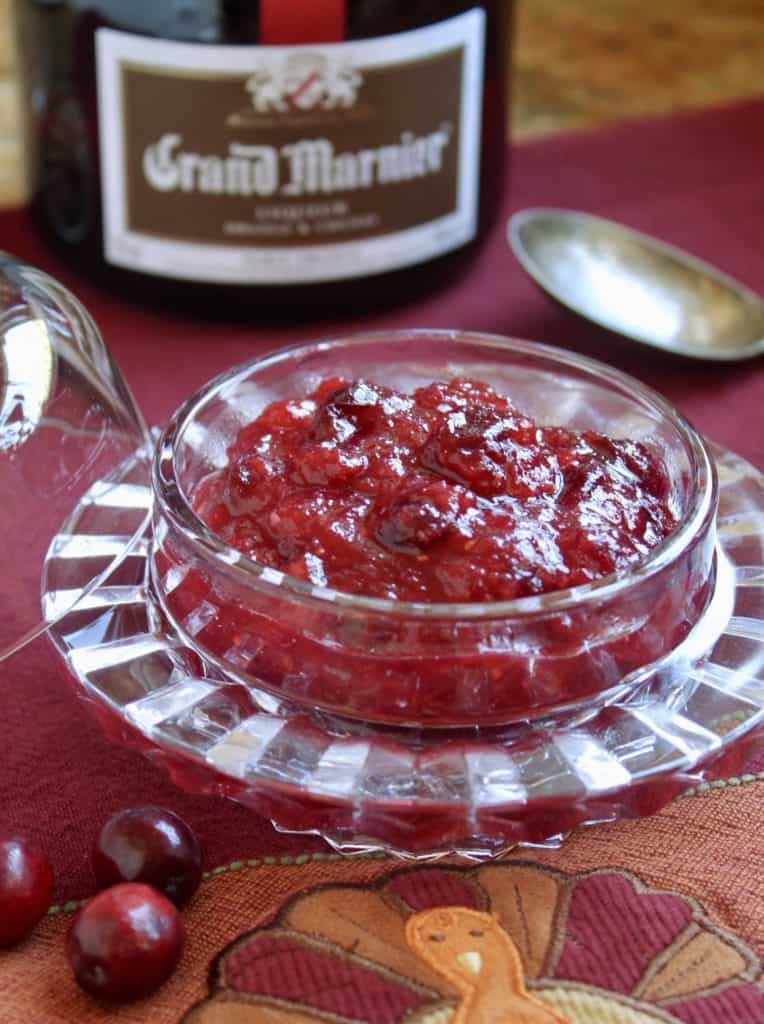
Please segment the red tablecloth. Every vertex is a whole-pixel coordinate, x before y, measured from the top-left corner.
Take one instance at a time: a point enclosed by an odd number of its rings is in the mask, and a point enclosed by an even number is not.
[[[604,215],[659,236],[713,262],[759,291],[764,291],[764,102],[513,147],[510,188],[503,212],[467,278],[451,290],[365,320],[340,320],[294,327],[203,322],[140,307],[98,289],[54,258],[34,234],[23,212],[0,214],[0,246],[42,267],[68,284],[93,313],[150,422],[161,423],[183,398],[217,372],[275,346],[367,328],[410,326],[461,328],[508,334],[561,345],[610,362],[664,392],[706,435],[764,468],[764,360],[728,365],[694,363],[631,344],[582,324],[547,301],[524,276],[504,242],[506,218],[513,210],[530,205],[561,205]],[[247,810],[223,800],[188,796],[174,789],[161,770],[137,754],[110,745],[71,692],[45,640],[0,668],[0,721],[4,733],[0,761],[0,831],[24,831],[44,844],[51,853],[58,879],[58,899],[85,898],[93,889],[88,860],[90,841],[107,814],[119,807],[150,802],[166,804],[185,816],[203,838],[209,868],[251,858],[299,856],[300,861],[326,851],[320,841],[282,836]],[[701,897],[705,877],[714,871],[715,849],[727,869],[741,851],[704,840],[703,819],[676,804],[667,816],[599,831],[562,854],[564,864],[580,869],[615,863],[639,869],[645,859],[670,858],[682,831],[695,836],[693,850],[676,882]],[[17,972],[1,984],[11,985],[17,1016],[0,1010],[2,1020],[51,1020],[37,997],[24,1005]],[[311,880],[284,882],[274,867],[275,894],[335,877],[330,870]],[[760,833],[762,820],[749,799],[745,811],[745,835]],[[759,922],[764,915],[761,870],[750,896]],[[357,865],[347,877],[362,882],[379,871]],[[179,1014],[203,982],[194,979],[177,1005]],[[741,901],[732,923],[753,933]],[[261,892],[256,914],[272,914],[276,908]],[[715,1020],[763,1021],[740,1011],[739,1017],[716,1016]],[[657,868],[644,869],[657,883],[664,877]],[[727,907],[721,895],[713,906]]]

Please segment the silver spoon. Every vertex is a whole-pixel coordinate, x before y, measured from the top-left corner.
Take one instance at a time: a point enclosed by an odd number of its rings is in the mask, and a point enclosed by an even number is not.
[[[728,361],[750,358],[764,351],[764,303],[755,293],[712,266],[672,246],[608,220],[575,211],[537,207],[516,213],[508,223],[508,241],[517,259],[542,290],[575,313],[635,341],[703,360]]]

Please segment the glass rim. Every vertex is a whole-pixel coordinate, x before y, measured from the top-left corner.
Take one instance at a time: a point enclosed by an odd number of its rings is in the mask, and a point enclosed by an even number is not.
[[[44,450],[53,474],[66,465],[67,481],[54,487],[35,485],[24,498],[39,506],[32,519],[16,516],[3,523],[5,548],[13,550],[21,544],[29,562],[43,572],[54,539],[61,536],[61,523],[70,521],[73,502],[80,503],[97,488],[101,495],[108,491],[126,460],[145,463],[145,493],[149,493],[151,456],[156,445],[142,413],[90,311],[68,287],[41,268],[5,250],[0,250],[0,278],[4,286],[0,309],[0,416],[15,407],[21,410],[21,422],[28,430],[19,444],[0,445],[0,478],[7,489],[7,465],[22,470],[32,465],[26,441],[39,430],[45,429],[50,439]],[[40,606],[40,595],[32,590],[32,574],[27,579],[18,574],[19,562],[10,561],[17,615],[11,617],[11,627],[0,640],[0,665],[20,653],[59,622],[82,607],[89,596],[104,584],[136,547],[150,523],[150,510],[147,505],[136,526],[116,531],[112,545],[94,564],[101,566],[82,587],[60,590],[57,601]],[[78,449],[63,463],[58,444],[68,436],[78,437]],[[82,397],[87,396],[87,412],[78,412],[76,424],[71,418],[71,409],[82,409]],[[88,422],[88,412],[97,408],[97,428]],[[105,460],[96,480],[91,468]],[[25,408],[26,396],[34,396],[30,411]],[[11,397],[11,405],[3,409],[5,393]],[[16,406],[16,394],[24,396]]]
[[[176,410],[160,435],[151,469],[156,512],[167,518],[193,549],[224,572],[247,584],[301,604],[327,609],[327,605],[351,612],[366,612],[398,618],[456,621],[467,619],[511,619],[563,612],[615,598],[627,590],[656,576],[680,558],[715,512],[716,472],[705,442],[684,416],[656,391],[631,376],[600,361],[547,344],[488,333],[457,330],[416,328],[360,332],[339,338],[318,340],[277,349],[224,371],[195,392]],[[179,442],[201,408],[227,384],[260,369],[327,351],[386,341],[414,340],[418,338],[439,339],[517,353],[577,370],[605,387],[609,384],[652,408],[673,426],[685,443],[692,468],[692,493],[689,507],[678,527],[644,557],[628,568],[570,588],[498,602],[410,602],[353,594],[309,583],[259,563],[224,542],[194,511],[177,476],[175,455]]]

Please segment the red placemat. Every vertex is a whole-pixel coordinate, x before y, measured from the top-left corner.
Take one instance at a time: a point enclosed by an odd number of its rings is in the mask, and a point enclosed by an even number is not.
[[[149,420],[160,424],[186,395],[219,371],[278,345],[358,330],[408,326],[461,328],[515,335],[561,345],[610,362],[661,390],[709,437],[764,468],[764,359],[730,366],[692,363],[633,345],[580,323],[548,302],[524,276],[505,245],[505,221],[512,210],[531,205],[563,205],[614,218],[686,248],[764,292],[764,196],[760,179],[764,161],[764,101],[513,148],[511,185],[503,212],[468,276],[449,291],[370,318],[289,327],[204,322],[143,308],[99,290],[54,258],[36,236],[23,213],[0,214],[0,246],[50,271],[71,287],[93,313]],[[247,810],[222,800],[187,796],[174,788],[160,770],[137,754],[110,745],[71,691],[45,641],[0,668],[0,714],[4,735],[0,774],[0,829],[29,833],[50,850],[58,878],[58,899],[86,897],[93,889],[88,863],[89,845],[105,816],[118,807],[151,802],[165,804],[182,814],[201,833],[210,867],[251,859],[323,856],[321,841],[282,836]],[[597,867],[597,857],[630,867],[640,843],[647,847],[659,838],[668,857],[672,832],[660,818],[607,830],[607,843],[577,839],[575,869]],[[704,856],[690,860],[685,888],[700,898],[705,874],[713,871],[711,846]],[[761,814],[748,796],[745,823],[747,836],[761,827]],[[355,865],[351,878],[362,880],[378,872]],[[664,886],[663,873],[653,864],[651,879]],[[759,921],[764,914],[764,892],[757,892]],[[284,881],[284,893],[301,883]],[[22,1019],[54,1019],[27,1013]],[[762,1024],[763,1016],[739,1018]]]

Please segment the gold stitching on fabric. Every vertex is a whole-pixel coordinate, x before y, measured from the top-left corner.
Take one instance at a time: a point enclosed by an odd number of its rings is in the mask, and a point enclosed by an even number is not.
[[[267,866],[302,866],[308,863],[319,862],[347,862],[357,860],[388,860],[397,864],[397,859],[383,852],[364,854],[355,854],[350,857],[339,853],[318,853],[279,857],[269,856],[236,861],[205,871],[202,877],[204,881],[227,873]],[[697,787],[692,787],[677,796],[676,801],[706,794],[711,791],[764,782],[764,770],[755,774],[745,773],[741,775],[699,784]],[[47,911],[48,917],[74,913],[88,902],[89,898],[69,901],[62,904],[52,904]]]

